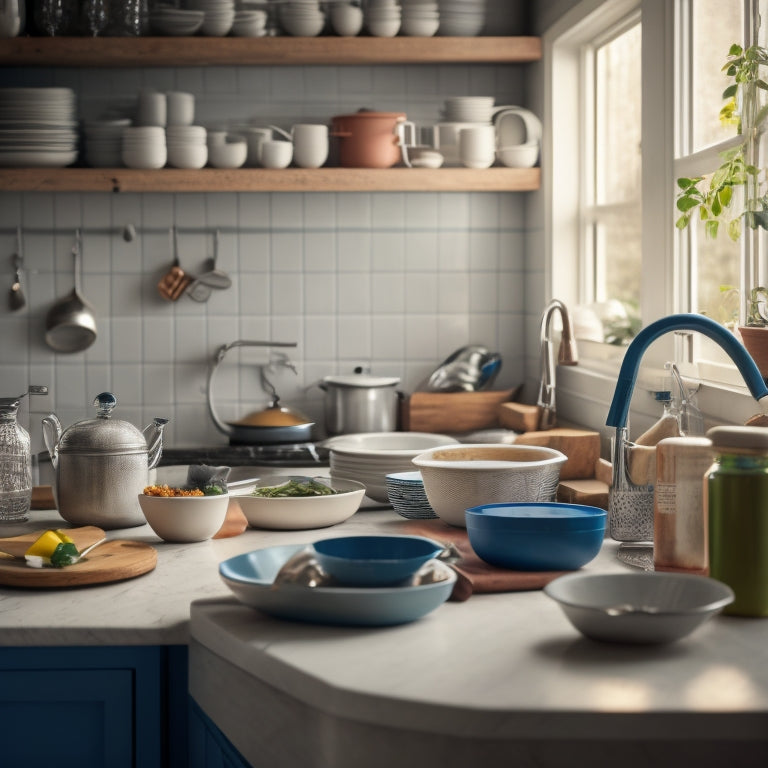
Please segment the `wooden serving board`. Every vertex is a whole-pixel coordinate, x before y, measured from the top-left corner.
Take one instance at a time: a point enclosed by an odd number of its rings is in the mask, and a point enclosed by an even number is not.
[[[16,537],[0,540],[0,550],[6,554],[0,555],[0,585],[19,587],[47,588],[73,587],[106,583],[133,578],[153,570],[157,562],[157,550],[150,545],[142,542],[119,540],[111,540],[99,546],[81,562],[62,568],[34,568],[27,566],[23,555],[29,547],[45,530],[41,530]],[[80,528],[62,529],[72,539],[79,551],[104,537],[104,531],[94,525]]]

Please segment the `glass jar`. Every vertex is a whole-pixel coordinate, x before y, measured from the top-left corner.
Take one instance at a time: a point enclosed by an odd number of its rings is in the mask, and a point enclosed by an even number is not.
[[[746,616],[768,616],[768,428],[756,427],[714,427],[707,434],[713,444],[714,462],[708,472],[706,483],[708,522],[709,575],[725,583],[734,590],[735,601],[724,609],[724,613]]]
[[[20,522],[28,519],[27,514],[30,507],[32,488],[31,457],[30,438],[28,432],[17,422],[17,414],[20,403],[19,399],[7,398],[0,398],[0,522]]]

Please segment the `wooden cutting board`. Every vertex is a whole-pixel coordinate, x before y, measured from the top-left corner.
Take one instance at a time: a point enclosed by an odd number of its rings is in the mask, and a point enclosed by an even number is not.
[[[106,583],[133,578],[153,570],[157,562],[157,550],[150,545],[142,542],[119,540],[111,540],[99,546],[81,562],[62,568],[32,568],[26,565],[24,554],[29,547],[45,530],[41,530],[16,537],[0,540],[0,550],[7,554],[0,554],[0,585],[17,587],[48,588],[73,587]],[[94,525],[80,528],[63,529],[80,551],[104,537],[104,531]]]

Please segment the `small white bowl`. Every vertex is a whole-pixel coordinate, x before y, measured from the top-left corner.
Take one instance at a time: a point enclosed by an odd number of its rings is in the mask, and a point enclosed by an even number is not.
[[[331,25],[335,33],[340,36],[355,36],[359,34],[363,25],[363,12],[360,7],[347,4],[336,4],[331,7],[330,15]]]
[[[591,639],[609,642],[645,644],[672,642],[683,638],[734,600],[734,593],[728,586],[714,579],[702,576],[666,572],[630,573],[597,574],[577,573],[567,575],[550,582],[544,589],[545,594],[558,603],[571,624],[583,634]]]
[[[208,161],[211,166],[222,169],[231,168],[240,168],[245,162],[248,151],[248,146],[246,141],[242,140],[236,141],[228,141],[221,143],[212,143],[208,145]]]
[[[151,496],[141,493],[138,497],[140,506],[149,525],[160,538],[168,542],[197,542],[209,539],[219,531],[225,520],[230,499],[229,494],[202,496],[170,497]]]
[[[402,20],[398,17],[394,18],[369,18],[366,19],[365,25],[368,31],[372,36],[381,37],[395,37],[399,32]]]
[[[201,169],[206,165],[208,158],[208,147],[204,144],[181,144],[168,146],[168,164],[172,167],[182,169]]]
[[[406,36],[432,37],[437,33],[440,23],[439,18],[424,18],[416,16],[404,15],[402,18],[401,33]]]
[[[529,168],[535,166],[538,159],[539,151],[538,141],[519,145],[498,148],[496,154],[498,159],[501,164],[507,167],[518,168]]]

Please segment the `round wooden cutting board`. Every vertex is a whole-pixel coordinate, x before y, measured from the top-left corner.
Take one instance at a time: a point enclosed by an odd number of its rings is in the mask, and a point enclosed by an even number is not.
[[[73,587],[106,583],[133,578],[153,570],[157,562],[157,550],[144,542],[121,540],[111,540],[97,547],[81,562],[61,568],[46,567],[41,569],[29,567],[23,557],[12,557],[8,555],[0,555],[0,585],[19,587],[48,588]],[[104,536],[100,529],[89,527],[82,529],[64,529],[80,549]],[[25,542],[30,538],[34,541],[42,531],[16,538],[24,540],[27,548],[31,543]],[[5,545],[2,550],[7,551],[13,548]],[[78,536],[81,531],[86,535]]]

